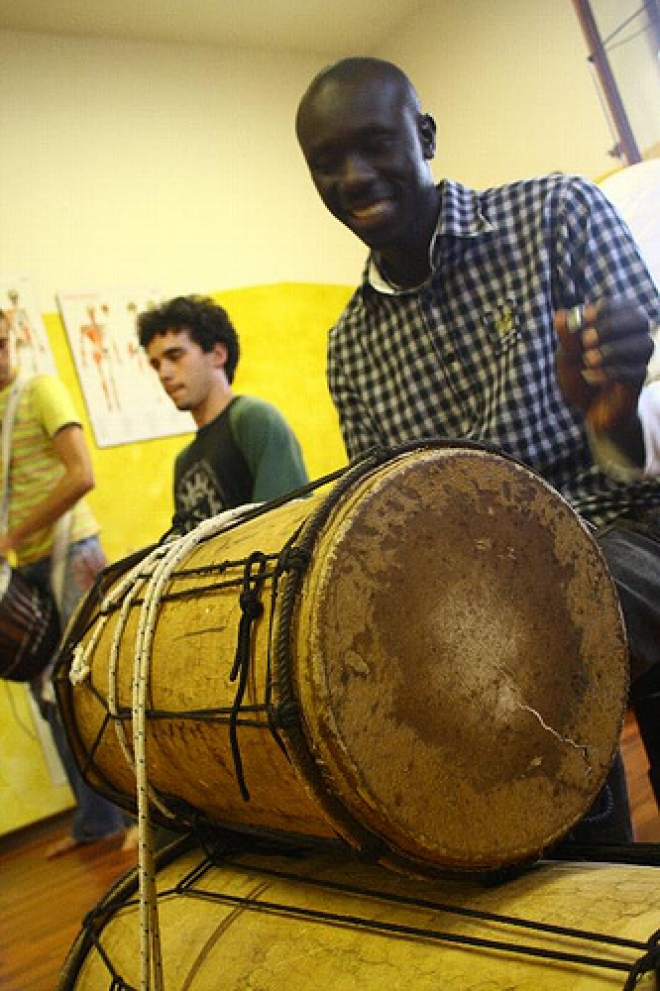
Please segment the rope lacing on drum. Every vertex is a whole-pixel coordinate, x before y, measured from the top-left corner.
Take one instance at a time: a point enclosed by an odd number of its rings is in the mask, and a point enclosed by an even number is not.
[[[295,544],[302,528],[298,528],[288,541],[279,555],[273,581],[273,591],[271,611],[274,617],[276,603],[279,596],[285,616],[290,616],[291,603],[297,596],[302,578],[312,559],[310,550]],[[270,688],[267,697],[267,712],[271,734],[282,751],[288,755],[279,731],[298,725],[300,718],[299,704],[291,692],[285,691],[280,679],[278,683],[278,703],[276,708],[270,704]],[[271,680],[271,671],[274,649],[272,638],[269,643],[269,684]],[[284,591],[280,598],[280,579],[287,574],[293,576],[293,579],[284,584]],[[271,635],[274,627],[271,619]],[[288,630],[288,624],[283,625]]]
[[[79,643],[73,648],[69,677],[71,684],[75,686],[80,684],[88,678],[91,672],[91,668],[87,662],[87,658],[83,644]]]
[[[649,939],[647,943],[648,948],[646,953],[638,960],[631,970],[624,986],[623,991],[632,991],[637,986],[639,979],[645,975],[654,973],[660,978],[660,930],[657,930]]]
[[[606,783],[603,787],[597,800],[589,811],[583,818],[583,823],[592,826],[604,823],[608,821],[614,810],[614,798],[610,784]]]
[[[280,554],[277,569],[278,573],[283,573],[293,571],[300,575],[307,569],[311,560],[311,554],[308,549],[298,546],[293,546],[293,541],[297,536],[299,531],[298,530],[288,542]]]
[[[234,661],[230,674],[230,682],[238,681],[236,693],[230,714],[229,727],[230,744],[238,786],[244,800],[249,802],[250,796],[245,779],[237,732],[238,719],[246,689],[251,657],[251,636],[253,624],[262,616],[264,608],[260,598],[267,571],[268,557],[263,553],[258,551],[251,554],[246,561],[244,572],[242,590],[239,600],[242,613],[239,624],[237,647]]]

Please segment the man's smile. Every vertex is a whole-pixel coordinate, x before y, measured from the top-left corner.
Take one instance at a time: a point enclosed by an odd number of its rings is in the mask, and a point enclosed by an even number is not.
[[[390,215],[393,208],[393,203],[391,199],[382,199],[372,203],[358,207],[352,207],[349,212],[357,220],[361,222],[368,222],[374,220],[379,220]]]

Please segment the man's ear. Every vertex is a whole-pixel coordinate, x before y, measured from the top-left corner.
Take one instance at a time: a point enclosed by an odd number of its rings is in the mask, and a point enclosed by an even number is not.
[[[228,358],[228,351],[226,345],[221,342],[216,342],[213,347],[214,363],[213,361],[214,367],[223,367],[226,365]]]
[[[433,118],[430,114],[424,114],[419,116],[418,125],[418,130],[422,149],[425,159],[429,160],[434,158],[436,149],[436,124]]]

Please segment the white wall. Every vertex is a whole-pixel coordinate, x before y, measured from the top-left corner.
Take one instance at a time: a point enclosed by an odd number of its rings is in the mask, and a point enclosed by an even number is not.
[[[650,147],[656,146],[660,152],[660,56],[651,27],[649,5],[644,6],[639,0],[592,0],[592,8],[601,40],[606,50],[609,63],[617,84],[637,145],[642,153]]]
[[[587,49],[571,0],[467,0],[452,4],[427,3],[418,18],[402,28],[383,54],[405,68],[413,78],[427,111],[433,114],[438,125],[438,148],[434,170],[437,177],[448,176],[478,188],[556,170],[579,173],[595,178],[618,165],[607,153],[614,144],[587,61]]]
[[[53,311],[55,292],[110,285],[153,283],[165,292],[205,291],[282,281],[305,281],[350,284],[358,279],[364,255],[363,247],[325,212],[312,187],[294,138],[293,122],[298,99],[326,57],[66,38],[0,33],[0,273],[30,273],[45,311]],[[613,143],[586,60],[586,48],[570,0],[434,0],[411,6],[411,14],[381,55],[398,62],[409,72],[440,129],[435,172],[480,186],[557,169],[598,176],[617,164],[606,154]]]

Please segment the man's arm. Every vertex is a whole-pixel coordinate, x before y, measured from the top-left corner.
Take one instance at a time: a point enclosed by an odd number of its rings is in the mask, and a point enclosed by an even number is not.
[[[560,385],[567,401],[583,414],[589,431],[593,455],[605,470],[623,479],[644,473],[648,469],[647,442],[652,440],[658,425],[658,419],[652,415],[658,396],[647,401],[645,384],[653,348],[650,325],[645,313],[636,305],[623,301],[590,303],[572,310],[560,310],[556,315],[555,324],[559,340],[557,360]],[[640,411],[647,422],[643,427]]]
[[[64,426],[53,436],[52,441],[55,452],[64,467],[64,472],[53,489],[33,510],[20,526],[0,538],[0,555],[6,555],[9,551],[19,549],[25,540],[38,531],[52,525],[94,487],[94,478],[91,460],[81,425],[72,423]]]
[[[651,328],[660,324],[660,296],[627,226],[600,189],[587,181],[571,178],[560,187],[561,195],[553,202],[553,225],[557,263],[552,295],[556,309],[555,325],[558,337],[557,369],[560,386],[568,403],[584,417],[595,461],[605,470],[621,479],[636,477],[646,469],[646,430],[640,419],[639,401],[649,379],[648,368],[653,348]]]
[[[340,357],[335,353],[331,343],[328,352],[327,379],[331,398],[339,419],[339,424],[348,460],[353,462],[363,456],[366,452],[382,443],[374,418],[371,413],[362,402],[345,373]]]

